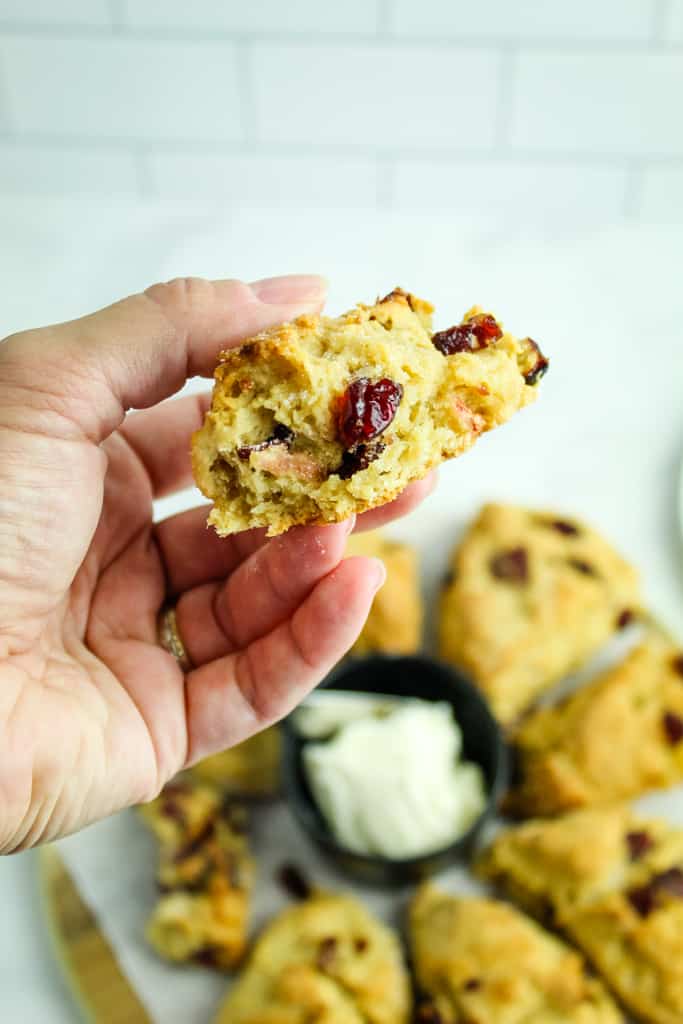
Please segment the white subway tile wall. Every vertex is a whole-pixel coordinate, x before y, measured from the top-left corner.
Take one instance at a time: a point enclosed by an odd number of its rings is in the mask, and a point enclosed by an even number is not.
[[[235,204],[431,208],[519,221],[646,219],[683,220],[683,0],[477,0],[193,0],[0,0],[0,193],[133,195],[208,199]]]

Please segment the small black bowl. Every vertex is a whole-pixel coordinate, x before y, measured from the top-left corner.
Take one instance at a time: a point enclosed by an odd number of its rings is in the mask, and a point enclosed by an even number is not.
[[[282,764],[284,791],[296,819],[318,847],[343,870],[358,880],[377,885],[399,885],[421,879],[439,871],[454,860],[468,858],[485,823],[495,813],[498,801],[508,781],[508,756],[502,734],[481,693],[466,677],[449,666],[424,656],[395,657],[389,656],[374,656],[346,663],[327,678],[323,686],[339,690],[384,694],[450,702],[463,736],[463,757],[479,764],[484,774],[487,790],[487,802],[484,810],[465,834],[446,847],[426,854],[398,860],[376,855],[359,854],[340,845],[331,833],[312,796],[303,770],[302,747],[307,741],[299,736],[291,720],[284,721]]]

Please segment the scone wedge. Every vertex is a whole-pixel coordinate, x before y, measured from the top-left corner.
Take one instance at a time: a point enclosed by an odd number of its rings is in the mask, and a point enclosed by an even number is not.
[[[590,975],[581,956],[512,906],[498,901],[455,896],[441,892],[426,883],[417,891],[410,909],[410,938],[417,981],[425,999],[416,1019],[443,1024],[615,1024],[624,1020],[622,1015],[600,981]]]
[[[403,654],[412,654],[418,651],[421,645],[424,613],[420,585],[418,555],[415,548],[410,545],[393,540],[378,530],[354,534],[349,538],[346,554],[350,556],[360,555],[381,558],[386,570],[386,581],[376,595],[364,627],[350,653],[359,656],[372,653]]]
[[[373,917],[357,900],[345,895],[318,893],[303,902],[284,911],[270,922],[257,940],[245,969],[219,1011],[215,1024],[350,1024],[408,1024],[412,1004],[409,979],[398,940],[391,930]]]
[[[577,808],[621,800],[683,780],[683,653],[666,638],[655,631],[620,663],[597,677],[560,704],[533,712],[514,734],[518,779],[507,800],[506,809],[521,816],[546,816]]]
[[[215,503],[208,520],[221,535],[265,525],[272,536],[296,524],[337,522],[392,500],[408,485],[445,459],[462,454],[483,433],[500,424],[536,397],[536,385],[549,364],[532,339],[518,340],[504,331],[494,317],[474,306],[458,326],[433,334],[431,305],[397,288],[373,306],[360,305],[338,318],[306,316],[259,334],[237,349],[220,354],[211,406],[202,428],[194,435],[192,448],[194,475],[199,488]]]
[[[558,819],[528,822],[498,836],[479,864],[480,873],[498,884],[514,899],[544,919],[551,918],[556,926],[585,953],[609,986],[629,1009],[650,1024],[679,1024],[683,1019],[683,831],[660,821],[641,818],[623,806],[578,811]]]
[[[456,548],[441,596],[439,626],[440,656],[468,672],[485,693],[498,719],[508,726],[542,693],[596,652],[615,630],[628,622],[641,607],[637,572],[597,532],[584,523],[556,512],[495,503],[484,505]]]
[[[219,790],[205,784],[197,784],[190,777],[168,784],[159,797],[140,808],[141,816],[160,842],[157,881],[161,894],[147,924],[146,937],[159,955],[175,962],[195,962],[221,969],[232,969],[241,959],[246,948],[250,900],[254,871],[245,833],[246,817],[243,807],[227,800]]]

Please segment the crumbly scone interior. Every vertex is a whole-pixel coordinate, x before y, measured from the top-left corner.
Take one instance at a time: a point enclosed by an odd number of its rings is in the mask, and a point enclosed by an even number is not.
[[[533,399],[535,390],[523,380],[540,356],[533,342],[519,342],[507,333],[480,350],[444,355],[431,342],[431,306],[398,292],[374,307],[360,306],[341,318],[307,317],[260,335],[237,351],[225,354],[218,368],[212,408],[194,442],[195,475],[204,492],[217,503],[209,521],[222,533],[263,523],[276,533],[295,522],[334,521],[386,501],[442,459],[462,453],[482,433],[509,418],[513,412]],[[359,379],[392,381],[401,391],[400,403],[389,426],[354,454],[353,472],[344,471],[346,450],[338,435],[336,411],[349,383]],[[467,316],[481,313],[475,308]]]

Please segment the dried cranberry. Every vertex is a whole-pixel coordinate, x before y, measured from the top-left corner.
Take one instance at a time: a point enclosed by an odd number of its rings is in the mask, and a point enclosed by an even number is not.
[[[338,433],[343,446],[349,449],[360,443],[372,440],[384,431],[394,419],[403,395],[402,386],[386,377],[374,383],[364,377],[358,377],[350,383],[340,401],[337,417]]]
[[[550,525],[558,532],[564,535],[571,536],[577,536],[580,532],[579,528],[570,522],[563,520],[553,520]]]
[[[285,891],[293,898],[297,900],[305,900],[311,895],[311,888],[310,884],[302,872],[296,865],[289,863],[284,863],[279,869],[277,873],[277,880]]]
[[[597,575],[595,570],[591,564],[581,559],[572,558],[568,560],[568,564],[577,571],[584,575],[591,576],[595,576]]]
[[[642,858],[653,846],[654,842],[650,834],[645,831],[633,831],[626,834],[626,838],[630,859],[636,861]]]
[[[165,795],[162,801],[160,810],[162,815],[176,821],[181,824],[185,824],[185,810],[182,805],[174,795]]]
[[[650,885],[644,886],[632,889],[627,892],[628,901],[639,916],[645,918],[654,910],[655,904],[655,894]]]
[[[478,314],[468,320],[464,321],[460,324],[436,333],[432,337],[432,343],[442,354],[447,356],[459,352],[468,352],[475,351],[488,347],[489,343],[502,337],[502,330],[494,317],[489,314]]]
[[[360,471],[365,469],[382,454],[386,447],[384,443],[379,441],[368,444],[360,444],[350,450],[344,451],[341,464],[336,472],[342,480],[348,479]]]
[[[623,629],[632,623],[635,617],[635,613],[630,609],[626,608],[618,616],[616,624],[618,629]]]
[[[673,867],[664,871],[655,877],[655,881],[658,891],[666,893],[679,899],[683,899],[683,868],[677,867]]]
[[[430,1003],[422,1003],[417,1009],[415,1017],[417,1024],[444,1024],[443,1019],[440,1013],[434,1005]]]
[[[218,966],[218,957],[217,950],[209,946],[205,946],[196,951],[193,957],[195,962],[204,966],[214,968]]]
[[[196,835],[178,849],[174,857],[176,863],[186,859],[198,852],[205,843],[215,835],[215,824],[213,820],[209,818]]]
[[[361,953],[365,952],[368,947],[368,942],[367,938],[363,937],[357,937],[354,941],[354,948],[356,952]]]
[[[683,869],[679,867],[673,867],[653,876],[646,885],[632,889],[627,894],[629,901],[638,914],[642,917],[647,917],[658,905],[658,897],[663,894],[683,900]]]
[[[674,657],[671,664],[674,671],[683,677],[683,653]]]
[[[252,452],[256,452],[265,450],[276,444],[284,444],[289,447],[294,436],[293,432],[289,428],[282,424],[276,424],[273,431],[272,435],[264,441],[250,445],[241,446],[237,448],[237,455],[239,459],[244,461],[248,460]]]
[[[542,353],[537,343],[530,338],[527,338],[526,341],[535,351],[537,357],[536,362],[532,368],[524,374],[524,380],[527,385],[532,386],[536,384],[544,376],[548,369],[549,365],[549,361]]]
[[[333,936],[322,939],[319,945],[316,961],[318,968],[323,971],[329,968],[333,962],[336,956],[338,940]]]
[[[672,746],[678,745],[683,739],[683,718],[673,712],[668,711],[663,714],[662,723],[669,742]]]
[[[528,557],[526,549],[522,547],[518,547],[501,552],[493,557],[490,562],[490,571],[494,577],[511,582],[518,583],[526,582],[528,578]]]
[[[475,991],[479,990],[482,986],[482,982],[477,978],[474,977],[467,980],[463,986],[465,991]]]

